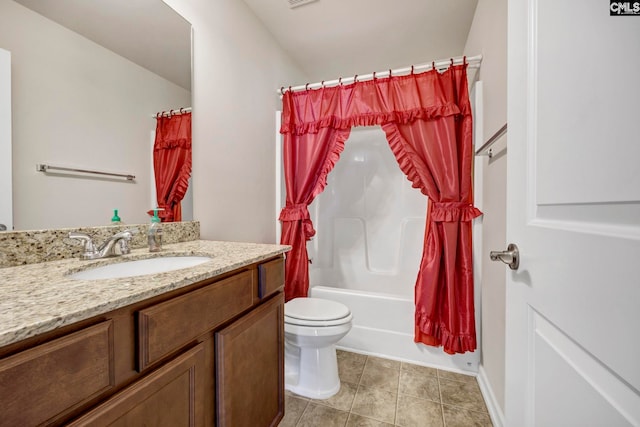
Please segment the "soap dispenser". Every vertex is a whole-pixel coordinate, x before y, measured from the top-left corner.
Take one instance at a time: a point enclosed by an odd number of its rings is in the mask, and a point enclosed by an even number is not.
[[[161,221],[158,215],[158,209],[153,209],[154,215],[151,219],[151,223],[149,227],[148,234],[148,238],[149,252],[158,252],[162,250],[162,232]]]
[[[118,215],[118,209],[114,209],[114,213],[112,218],[111,220],[111,224],[114,225],[118,225],[122,224],[120,217]]]

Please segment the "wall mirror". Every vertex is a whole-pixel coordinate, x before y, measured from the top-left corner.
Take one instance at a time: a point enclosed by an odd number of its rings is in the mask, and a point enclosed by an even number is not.
[[[0,204],[12,203],[13,229],[19,230],[108,225],[115,208],[125,224],[148,223],[147,211],[152,207],[153,182],[152,149],[156,113],[191,106],[191,25],[161,0],[60,0],[44,2],[40,0],[10,0],[0,3],[0,49],[10,52],[11,106],[11,163],[0,167],[6,174],[8,167],[12,183],[11,202],[4,198]],[[36,164],[44,164],[135,175],[135,180],[64,172],[37,172]],[[192,219],[192,202],[188,195],[183,204],[183,220]]]

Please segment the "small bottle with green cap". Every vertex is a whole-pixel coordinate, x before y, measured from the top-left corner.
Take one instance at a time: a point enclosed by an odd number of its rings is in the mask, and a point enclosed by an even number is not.
[[[149,227],[148,234],[148,238],[149,252],[158,252],[162,250],[162,232],[161,221],[158,215],[158,208],[153,209],[154,215],[151,219],[151,223]]]
[[[111,224],[114,225],[118,225],[122,224],[120,217],[118,215],[118,209],[114,209],[114,213],[112,218],[111,220]]]

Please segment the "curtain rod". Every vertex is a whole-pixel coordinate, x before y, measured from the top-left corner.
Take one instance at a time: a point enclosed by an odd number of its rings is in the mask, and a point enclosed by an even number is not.
[[[409,72],[418,70],[427,71],[434,68],[439,69],[445,69],[452,65],[458,65],[463,63],[465,57],[455,57],[455,58],[436,60],[428,63],[395,69],[391,69],[363,75],[356,75],[352,77],[342,78],[326,81],[296,86],[281,87],[275,91],[281,94],[288,90],[293,92],[302,90],[319,88],[337,85],[341,83],[344,84],[353,83],[357,78],[357,81],[371,80],[374,76],[379,77],[387,77],[391,75],[401,75]],[[482,59],[482,55],[465,58],[471,68],[479,68]]]
[[[172,115],[178,115],[184,113],[191,112],[193,108],[189,107],[183,108],[185,107],[177,109],[173,109],[166,111],[159,112],[155,114],[153,114],[149,117],[155,118],[159,115],[161,116],[168,117]]]

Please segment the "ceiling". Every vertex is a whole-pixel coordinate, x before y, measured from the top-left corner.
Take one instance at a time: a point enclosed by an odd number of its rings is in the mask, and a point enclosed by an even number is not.
[[[287,0],[244,0],[274,36],[278,42],[308,76],[311,82],[336,79],[341,76],[350,76],[415,65],[462,55],[478,0],[319,0],[291,9]],[[282,82],[294,85],[306,82]]]
[[[312,82],[421,64],[462,54],[478,0],[319,0],[291,9],[288,0],[244,0],[288,54],[307,75]],[[14,0],[19,3],[187,89],[191,88],[191,25],[160,0]],[[307,82],[281,82],[290,85],[302,84]]]

